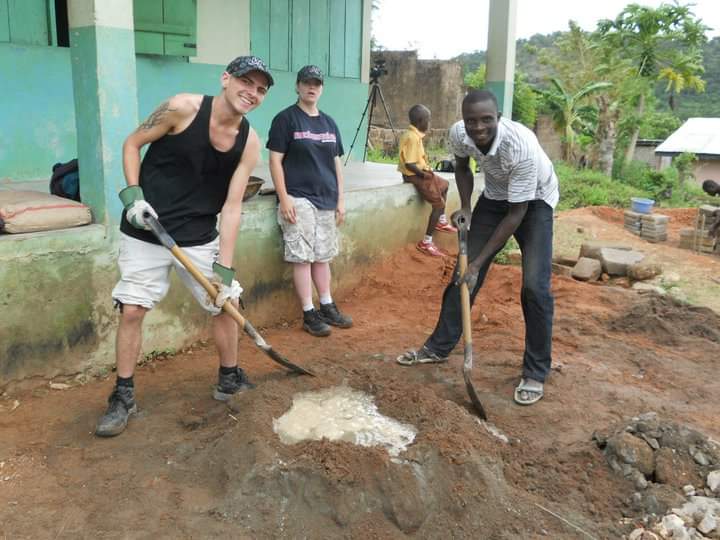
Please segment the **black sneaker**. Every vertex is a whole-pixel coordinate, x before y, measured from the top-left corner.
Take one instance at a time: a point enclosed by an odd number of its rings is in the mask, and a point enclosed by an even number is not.
[[[236,367],[236,370],[228,374],[219,373],[218,383],[213,394],[213,398],[219,401],[227,401],[235,394],[239,392],[255,388],[256,385],[250,382],[242,368]]]
[[[334,302],[327,304],[320,304],[320,316],[327,324],[342,328],[350,328],[353,324],[352,318],[341,313]]]
[[[134,398],[134,387],[126,386],[116,386],[108,399],[109,404],[106,412],[100,419],[96,427],[95,435],[102,437],[109,437],[118,435],[124,431],[128,422],[129,416],[137,412],[137,407]]]
[[[331,332],[331,328],[326,324],[318,311],[313,308],[313,309],[303,312],[303,328],[309,333],[314,336],[322,337],[329,336]]]

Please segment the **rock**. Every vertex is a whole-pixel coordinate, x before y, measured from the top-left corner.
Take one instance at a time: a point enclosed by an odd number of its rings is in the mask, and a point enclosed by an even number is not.
[[[581,257],[572,269],[571,276],[575,279],[581,281],[595,281],[599,279],[602,273],[602,266],[599,260],[585,257]]]
[[[629,266],[640,262],[644,259],[645,255],[639,252],[631,250],[625,250],[610,248],[600,248],[600,259],[603,271],[607,273],[611,276],[627,276],[627,271]]]
[[[196,415],[187,415],[182,417],[180,421],[181,425],[187,429],[192,430],[196,429],[205,425],[206,421],[204,417]]]
[[[716,517],[710,512],[707,512],[704,516],[702,520],[698,523],[697,528],[700,532],[706,535],[708,534],[717,528],[718,524]]]
[[[645,530],[644,528],[640,528],[633,530],[628,536],[628,540],[639,540],[642,536]]]
[[[632,478],[636,489],[640,490],[644,490],[648,487],[648,482],[644,474],[639,471],[640,470],[635,469],[632,474]]]
[[[581,246],[579,258],[586,257],[600,260],[600,249],[605,248],[612,248],[618,250],[630,251],[632,248],[628,245],[616,242],[597,240],[584,242]]]
[[[654,450],[659,450],[660,446],[656,438],[651,437],[644,433],[639,433],[640,437],[647,442],[650,447]]]
[[[56,390],[66,390],[71,388],[71,385],[63,383],[55,383],[51,382],[49,385],[51,389]]]
[[[683,491],[686,496],[694,496],[696,493],[694,486],[690,484],[683,486]]]
[[[677,452],[670,448],[664,447],[655,452],[655,479],[658,483],[671,485],[680,489],[687,484],[699,485],[701,481],[689,456]]]
[[[681,302],[686,302],[687,300],[687,296],[685,292],[683,291],[678,287],[670,287],[672,288],[668,289],[668,294],[677,300]]]
[[[671,538],[676,539],[689,539],[689,534],[682,519],[678,516],[674,514],[669,514],[662,519],[661,528],[665,529]]]
[[[690,454],[695,462],[696,463],[701,466],[708,466],[710,463],[708,458],[705,453],[695,447],[690,447]]]
[[[720,494],[720,470],[711,471],[707,476],[706,484],[710,490],[714,493]]]
[[[631,465],[643,474],[647,476],[653,474],[654,466],[653,452],[646,442],[628,433],[625,432],[608,439],[606,450],[606,455],[614,455],[623,463]]]
[[[630,265],[627,269],[627,274],[630,279],[637,281],[643,281],[652,279],[662,273],[662,268],[659,264],[642,262]]]
[[[568,266],[574,266],[578,263],[578,258],[575,258],[561,255],[557,255],[552,257],[552,262],[563,265]]]

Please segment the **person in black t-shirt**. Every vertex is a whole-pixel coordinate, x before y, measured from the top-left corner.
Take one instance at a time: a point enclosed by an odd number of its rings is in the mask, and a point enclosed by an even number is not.
[[[242,201],[248,179],[259,158],[260,141],[244,116],[262,103],[273,80],[262,59],[245,55],[232,61],[221,76],[222,91],[216,96],[178,94],[163,102],[125,141],[123,147],[123,167],[128,186],[119,193],[125,209],[122,215],[119,264],[121,277],[111,294],[121,313],[116,342],[117,379],[106,411],[97,424],[96,436],[115,436],[124,430],[130,416],[136,412],[133,375],[142,344],[142,325],[145,315],[168,293],[170,270],[174,267],[180,278],[203,307],[213,315],[213,333],[219,354],[220,368],[214,398],[225,402],[235,393],[254,387],[238,364],[237,353],[238,330],[236,322],[221,309],[225,301],[237,302],[242,290],[234,278],[233,255],[241,218]],[[153,235],[143,218],[145,211],[156,217],[198,269],[217,286],[219,292],[213,302],[189,273]],[[148,143],[149,148],[141,163],[140,149]]]
[[[345,213],[341,156],[344,152],[339,131],[333,119],[318,109],[318,102],[323,90],[324,76],[317,66],[308,65],[297,73],[296,89],[298,96],[297,103],[280,112],[272,121],[267,143],[270,169],[279,202],[278,221],[283,233],[285,260],[293,265],[293,277],[295,288],[303,308],[303,328],[314,336],[327,336],[331,333],[330,325],[342,328],[352,327],[352,319],[339,311],[331,296],[331,273],[329,263],[338,253],[337,226],[343,222]],[[313,303],[313,282],[319,295],[320,309],[316,310]]]

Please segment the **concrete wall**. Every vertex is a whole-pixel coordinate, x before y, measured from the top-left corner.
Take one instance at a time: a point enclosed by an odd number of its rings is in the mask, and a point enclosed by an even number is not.
[[[452,61],[422,60],[417,59],[417,51],[379,51],[372,53],[371,61],[373,65],[379,58],[385,58],[388,74],[379,79],[382,90],[389,110],[393,125],[397,128],[406,128],[409,123],[407,114],[410,107],[419,103],[426,105],[432,112],[431,128],[447,130],[453,123],[461,118],[461,104],[464,93],[461,64]],[[373,124],[382,127],[389,127],[385,113],[379,99],[373,117]]]
[[[116,281],[117,233],[100,225],[44,233],[0,236],[0,388],[10,380],[103,371],[114,365],[114,338],[117,322],[111,303],[110,293]],[[428,210],[412,186],[400,184],[390,187],[352,191],[346,194],[348,218],[342,229],[342,254],[332,263],[337,298],[357,285],[368,265],[422,235]],[[257,326],[272,324],[279,319],[298,316],[299,308],[291,283],[291,269],[283,261],[274,197],[256,197],[246,203],[234,264],[239,280],[246,290],[247,317]],[[206,335],[210,317],[196,304],[179,282],[175,280],[167,298],[148,315],[144,335],[144,352],[180,348]],[[457,195],[453,189],[450,207],[457,207]]]
[[[710,179],[720,183],[720,159],[698,159],[694,166],[693,174],[697,183],[701,185],[703,181]]]
[[[540,115],[537,119],[535,128],[535,132],[541,146],[545,151],[551,160],[558,160],[562,159],[562,151],[561,138],[554,125],[552,118],[546,115]]]

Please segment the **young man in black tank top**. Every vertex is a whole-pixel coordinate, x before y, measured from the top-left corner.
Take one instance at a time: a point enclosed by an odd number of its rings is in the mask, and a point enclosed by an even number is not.
[[[222,91],[215,97],[181,93],[166,100],[126,140],[123,146],[123,167],[128,186],[119,193],[125,208],[121,222],[121,237],[119,263],[121,277],[112,294],[121,314],[116,343],[117,380],[106,412],[97,424],[96,435],[113,437],[125,429],[129,416],[136,412],[133,377],[134,369],[141,350],[143,318],[168,292],[170,268],[174,267],[180,278],[206,310],[213,314],[213,334],[219,353],[219,381],[214,393],[214,399],[227,400],[233,393],[254,387],[237,363],[238,328],[235,321],[221,310],[224,301],[237,302],[242,290],[234,279],[233,254],[241,218],[242,201],[248,179],[259,158],[260,146],[258,137],[245,118],[246,114],[261,104],[273,80],[262,59],[244,55],[230,63],[221,77]],[[200,271],[217,284],[219,293],[214,303],[189,274],[155,238],[141,217],[145,211],[155,215]],[[148,143],[149,148],[141,163],[140,149]]]

